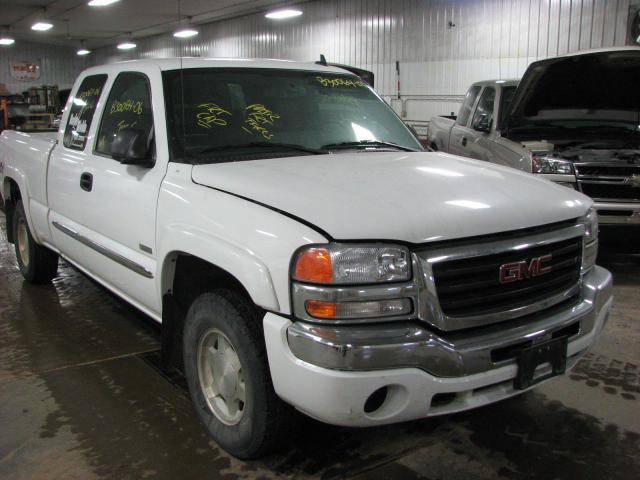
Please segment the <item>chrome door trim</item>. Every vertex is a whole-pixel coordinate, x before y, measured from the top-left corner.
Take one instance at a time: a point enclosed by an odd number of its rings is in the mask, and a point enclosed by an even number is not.
[[[52,225],[62,232],[86,246],[107,257],[119,264],[147,278],[152,279],[154,274],[143,266],[138,264],[106,247],[88,238],[76,231],[55,221],[52,221]]]

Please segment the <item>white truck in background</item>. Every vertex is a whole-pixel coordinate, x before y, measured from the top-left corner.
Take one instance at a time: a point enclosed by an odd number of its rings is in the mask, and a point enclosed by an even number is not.
[[[29,282],[47,282],[56,275],[59,256],[162,324],[163,364],[184,371],[195,410],[207,430],[221,446],[242,459],[258,456],[279,445],[295,419],[291,407],[324,422],[348,426],[372,426],[467,410],[509,397],[572,367],[600,335],[612,304],[610,273],[596,264],[598,226],[589,197],[516,170],[442,153],[424,152],[410,131],[368,85],[342,69],[321,65],[279,61],[197,59],[138,60],[88,69],[76,81],[57,135],[4,131],[0,139],[0,183],[6,211],[8,241],[14,243],[18,267]]]
[[[442,151],[508,166],[539,175],[590,196],[594,200],[600,224],[640,226],[640,95],[637,87],[640,83],[640,47],[622,47],[613,49],[583,52],[535,62],[527,69],[522,80],[497,80],[474,83],[468,91],[457,118],[432,117],[428,130],[428,144],[432,150]]]

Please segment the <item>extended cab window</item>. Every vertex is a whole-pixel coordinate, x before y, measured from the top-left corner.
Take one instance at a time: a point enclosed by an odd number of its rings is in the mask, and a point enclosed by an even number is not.
[[[84,150],[86,142],[86,137],[91,125],[97,104],[107,78],[107,74],[88,76],[83,80],[77,92],[73,98],[67,124],[64,132],[63,143],[65,147],[77,150]]]
[[[126,72],[118,75],[110,92],[103,114],[98,134],[96,152],[104,155],[111,156],[111,146],[119,131],[126,128],[142,130],[146,137],[153,141],[153,117],[151,105],[151,98],[148,78],[140,73]]]
[[[486,125],[491,125],[493,121],[494,104],[495,100],[496,92],[495,88],[491,87],[486,87],[483,91],[479,101],[471,124],[474,129],[479,126],[483,118],[486,117]]]
[[[466,125],[472,110],[474,104],[481,89],[481,86],[472,86],[467,93],[463,104],[458,115],[457,120],[457,124],[464,126]]]

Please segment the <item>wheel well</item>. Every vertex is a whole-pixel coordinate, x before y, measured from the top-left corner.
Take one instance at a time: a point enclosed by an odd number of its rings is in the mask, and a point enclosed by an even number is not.
[[[9,243],[14,243],[13,232],[13,219],[15,208],[17,201],[21,199],[21,193],[18,185],[12,178],[5,178],[5,183],[3,193],[5,214],[7,239]]]
[[[175,368],[183,372],[182,357],[182,341],[184,320],[191,304],[201,293],[222,288],[239,292],[251,300],[250,296],[241,283],[230,273],[200,258],[181,252],[175,252],[166,259],[164,270],[168,272],[163,280],[162,333],[162,365],[165,370]]]

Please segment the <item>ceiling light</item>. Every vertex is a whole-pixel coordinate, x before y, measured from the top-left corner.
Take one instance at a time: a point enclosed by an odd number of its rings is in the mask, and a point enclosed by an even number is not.
[[[302,15],[303,11],[292,9],[281,9],[283,10],[278,10],[267,13],[264,17],[271,19],[285,19],[294,17]]]
[[[53,24],[49,23],[46,21],[42,21],[36,23],[31,26],[31,29],[37,31],[45,31],[50,30],[53,26]]]
[[[198,31],[190,28],[186,28],[186,29],[179,30],[175,32],[174,32],[173,36],[179,38],[189,38],[198,35]]]
[[[15,41],[13,38],[5,37],[1,37],[0,40],[0,45],[5,46],[11,45],[15,43]]]
[[[90,0],[88,3],[89,6],[92,6],[97,7],[110,5],[120,0]]]
[[[91,52],[90,50],[83,48],[82,48],[77,51],[77,55],[82,56],[90,54]]]
[[[126,41],[127,42],[120,43],[117,47],[118,49],[123,50],[128,50],[136,48],[137,45],[136,44],[132,42]]]

